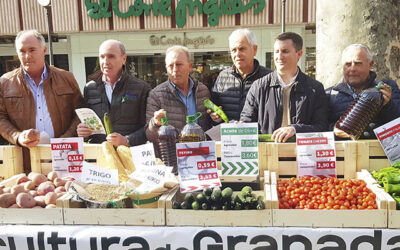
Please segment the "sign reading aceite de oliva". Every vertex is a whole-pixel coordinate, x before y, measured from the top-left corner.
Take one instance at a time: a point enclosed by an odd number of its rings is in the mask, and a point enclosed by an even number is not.
[[[195,11],[195,7],[197,7],[197,14],[204,14],[208,15],[208,23],[210,26],[214,26],[218,25],[220,16],[223,15],[234,15],[240,13],[244,13],[254,6],[253,14],[255,15],[263,11],[266,5],[266,0],[251,0],[245,5],[242,0],[209,0],[203,4],[201,0],[180,0],[177,5],[175,11],[175,18],[177,27],[181,28],[186,24],[187,8],[190,16],[194,16]],[[160,14],[163,16],[172,16],[171,0],[153,0],[153,4],[147,4],[142,1],[144,0],[131,0],[135,2],[129,6],[128,12],[121,12],[118,4],[120,0],[112,0],[112,9],[117,16],[123,18],[134,16],[139,16],[144,13],[148,17],[152,9],[154,16],[158,16]],[[111,11],[109,11],[109,0],[101,0],[97,3],[90,0],[85,0],[85,5],[89,16],[96,19],[101,18],[107,18],[111,17]]]

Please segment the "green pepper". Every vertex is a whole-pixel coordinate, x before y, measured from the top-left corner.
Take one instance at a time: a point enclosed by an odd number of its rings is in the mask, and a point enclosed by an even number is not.
[[[113,133],[113,129],[110,117],[108,113],[106,112],[104,115],[103,119],[104,121],[104,125],[106,132],[107,135]]]
[[[385,192],[390,193],[400,193],[400,184],[384,184],[384,186]]]
[[[228,118],[222,109],[216,105],[210,100],[209,99],[205,99],[203,102],[203,105],[208,109],[209,109],[218,114],[225,123],[229,123],[229,119]]]
[[[396,162],[392,165],[393,168],[400,169],[400,161],[398,161]]]
[[[385,184],[400,184],[400,173],[390,173],[388,174],[382,178],[382,182]]]
[[[395,199],[396,205],[396,207],[399,211],[400,207],[400,197],[396,196],[393,196],[394,201]]]

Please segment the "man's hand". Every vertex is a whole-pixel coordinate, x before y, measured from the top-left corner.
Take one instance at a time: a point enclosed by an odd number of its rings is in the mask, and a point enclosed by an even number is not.
[[[339,129],[335,127],[334,129],[334,133],[337,137],[344,138],[350,138],[350,137],[347,133],[342,130]]]
[[[162,125],[161,120],[163,118],[166,116],[166,111],[164,109],[160,109],[160,110],[154,112],[153,121],[154,124],[159,127]]]
[[[213,121],[217,123],[221,123],[222,122],[222,118],[215,112],[212,112],[212,110],[208,109],[207,108],[207,112],[210,116]],[[218,106],[221,108],[222,110],[222,106]]]
[[[276,141],[274,142],[286,142],[290,137],[294,136],[296,132],[294,127],[288,126],[286,127],[282,127],[274,131],[272,135],[272,139]]]
[[[77,135],[80,137],[86,138],[92,134],[92,130],[87,124],[81,123],[77,126]]]
[[[39,143],[40,139],[40,133],[38,130],[34,129],[30,129],[22,131],[18,138],[18,142],[21,146],[28,147],[33,147],[37,145]]]
[[[392,93],[392,89],[391,86],[385,83],[386,84],[381,85],[381,87],[380,92],[381,92],[384,99],[383,105],[385,105],[390,101]]]
[[[122,134],[116,133],[115,132],[110,134],[106,137],[107,141],[114,145],[116,147],[121,145],[128,146],[128,141],[126,137],[121,135]]]

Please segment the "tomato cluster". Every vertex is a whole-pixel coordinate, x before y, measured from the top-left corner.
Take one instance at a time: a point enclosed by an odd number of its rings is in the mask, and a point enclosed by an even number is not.
[[[279,202],[279,208],[284,209],[368,209],[377,209],[376,199],[376,195],[366,187],[366,183],[362,180],[350,179],[348,180],[333,178],[302,177],[297,179],[293,177],[289,179],[280,179],[278,182],[277,187]]]

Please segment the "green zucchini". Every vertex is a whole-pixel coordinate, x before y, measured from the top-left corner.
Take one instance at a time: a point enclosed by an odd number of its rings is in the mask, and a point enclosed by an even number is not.
[[[113,133],[113,129],[111,121],[111,119],[108,113],[106,112],[104,115],[103,119],[104,123],[105,131],[106,129],[106,134],[108,135],[112,133]]]

